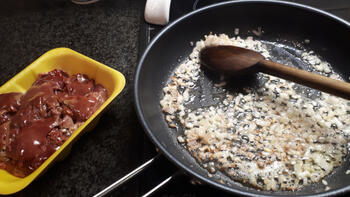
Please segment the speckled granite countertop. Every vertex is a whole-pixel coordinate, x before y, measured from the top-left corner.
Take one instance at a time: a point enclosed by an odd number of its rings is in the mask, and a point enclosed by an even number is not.
[[[0,12],[0,84],[4,83],[28,65],[42,54],[51,49],[58,47],[68,47],[118,70],[124,74],[127,80],[127,86],[105,113],[97,126],[93,131],[86,134],[74,145],[70,154],[64,161],[56,164],[41,177],[16,195],[21,196],[91,196],[110,184],[140,163],[139,161],[138,141],[143,134],[138,124],[136,114],[133,109],[132,89],[134,69],[137,63],[139,23],[144,2],[136,0],[103,0],[91,5],[76,5],[67,0],[5,0],[1,1]],[[136,196],[137,190],[126,190],[122,188],[113,195],[124,194],[121,196]],[[137,187],[137,181],[132,183],[127,187]]]

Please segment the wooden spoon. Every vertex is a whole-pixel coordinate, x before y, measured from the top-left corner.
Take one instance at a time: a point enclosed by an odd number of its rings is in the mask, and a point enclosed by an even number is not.
[[[342,81],[333,79],[313,73],[270,61],[265,59],[260,53],[244,48],[232,46],[214,46],[202,49],[200,53],[200,58],[201,64],[212,70],[214,70],[227,75],[235,75],[252,73],[257,72],[262,72],[281,78],[288,80],[332,94],[346,99],[350,99],[350,84]]]

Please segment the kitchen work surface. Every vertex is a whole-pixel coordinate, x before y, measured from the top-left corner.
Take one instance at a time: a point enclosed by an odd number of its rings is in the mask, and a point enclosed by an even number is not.
[[[140,22],[142,2],[126,0],[105,0],[87,6],[74,4],[67,0],[43,0],[29,1],[25,0],[17,1],[10,0],[2,2],[0,22],[0,70],[0,80],[2,85],[45,52],[58,47],[67,47],[96,60],[121,72],[125,75],[127,85],[120,95],[112,103],[102,116],[98,125],[94,130],[82,136],[73,147],[71,152],[65,160],[57,163],[42,176],[16,195],[21,196],[91,196],[135,167],[141,162],[140,141],[143,133],[139,125],[133,108],[132,97],[133,70],[137,62],[138,44],[137,44]],[[128,185],[128,189],[121,188],[114,195],[136,196],[138,186],[136,182]]]
[[[143,17],[145,0],[101,0],[96,3],[88,5],[77,5],[68,0],[38,0],[34,1],[22,0],[3,0],[0,9],[0,82],[3,84],[41,55],[51,49],[59,47],[67,47],[79,52],[119,71],[125,75],[126,81],[126,87],[118,97],[103,114],[97,127],[92,131],[84,135],[76,142],[67,158],[61,162],[57,163],[43,175],[15,196],[91,196],[103,189],[156,154],[155,148],[145,135],[138,121],[133,103],[133,85],[134,71],[140,55],[149,42],[162,27],[145,23]],[[159,159],[154,165],[139,176],[111,193],[110,196],[140,196],[178,169],[165,159]],[[207,195],[228,196],[227,194],[208,186],[199,184],[189,176],[179,176],[155,193],[154,196],[184,196],[191,197]],[[338,0],[330,2],[329,0],[293,0],[293,2],[304,3],[330,12],[346,20],[350,21],[350,0]],[[175,19],[193,10],[221,0],[208,1],[204,0],[191,0],[181,1],[173,0],[170,9],[170,22]]]

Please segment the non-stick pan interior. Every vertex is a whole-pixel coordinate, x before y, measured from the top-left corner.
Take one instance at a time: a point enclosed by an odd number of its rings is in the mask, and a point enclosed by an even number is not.
[[[293,192],[270,192],[258,191],[226,179],[228,184],[219,184],[216,179],[222,175],[218,174],[211,178],[207,177],[208,172],[199,166],[186,150],[177,142],[176,138],[180,131],[172,130],[167,125],[160,107],[159,102],[162,96],[162,89],[169,80],[170,76],[177,66],[191,53],[192,49],[190,42],[198,41],[211,32],[219,34],[224,33],[232,37],[234,28],[239,28],[241,37],[253,36],[257,39],[284,44],[292,47],[295,53],[300,49],[312,50],[324,60],[329,62],[335,71],[339,73],[344,79],[348,80],[350,75],[350,58],[348,54],[350,43],[350,29],[349,24],[335,17],[314,9],[290,3],[254,1],[237,1],[224,3],[199,10],[182,18],[168,26],[157,36],[146,50],[140,61],[136,75],[135,87],[136,105],[139,117],[149,136],[168,158],[193,175],[208,183],[228,191],[248,195],[260,194],[271,195],[303,195],[338,194],[349,190],[350,176],[345,174],[349,167],[349,159],[332,174],[326,178],[331,189],[327,192],[325,186],[321,183],[310,185],[299,191]],[[282,54],[284,50],[282,46],[281,54],[276,54],[279,61],[293,61],[293,50],[291,55]],[[261,27],[264,32],[261,36],[256,36],[251,32]],[[304,40],[310,40],[310,43],[306,44]]]

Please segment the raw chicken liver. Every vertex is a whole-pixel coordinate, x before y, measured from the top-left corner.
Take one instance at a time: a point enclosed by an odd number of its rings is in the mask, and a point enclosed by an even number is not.
[[[4,169],[16,176],[23,177],[28,175],[36,169],[66,141],[76,129],[86,121],[103,103],[108,97],[106,89],[100,84],[95,84],[94,80],[90,79],[85,75],[81,74],[70,76],[62,70],[54,70],[45,74],[40,74],[38,79],[34,82],[31,88],[23,95],[20,93],[12,93],[0,94],[0,168]]]

